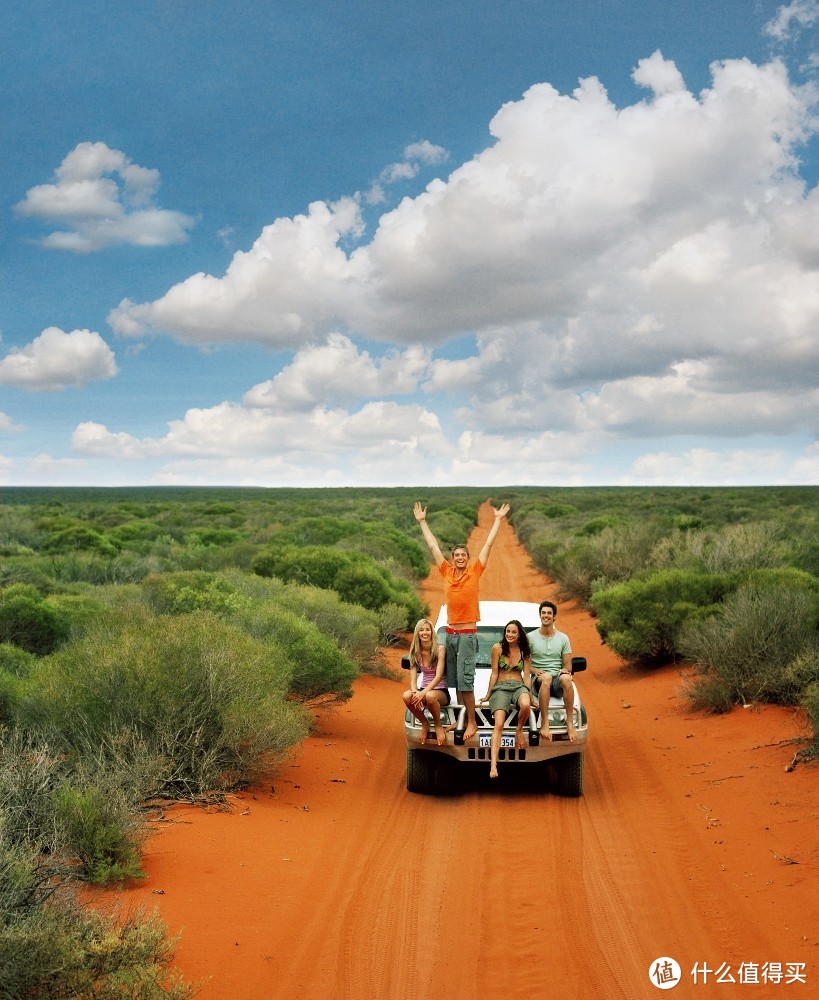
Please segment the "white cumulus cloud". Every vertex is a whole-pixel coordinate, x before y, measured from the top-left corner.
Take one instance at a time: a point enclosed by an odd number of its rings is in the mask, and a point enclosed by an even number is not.
[[[161,332],[198,345],[251,341],[297,351],[292,362],[277,376],[250,389],[243,402],[250,436],[283,433],[273,422],[291,410],[310,415],[305,427],[287,426],[298,441],[324,418],[352,432],[353,396],[372,401],[420,388],[430,404],[458,405],[457,418],[477,435],[495,435],[505,427],[512,437],[559,430],[577,441],[645,438],[655,426],[671,436],[814,433],[819,419],[819,194],[799,174],[799,152],[817,131],[816,88],[794,84],[781,61],[759,66],[743,58],[713,64],[711,86],[692,94],[675,64],[656,52],[639,62],[633,76],[648,96],[626,107],[615,107],[599,79],[585,79],[568,95],[543,82],[501,108],[490,123],[492,145],[383,215],[367,239],[358,195],[333,204],[315,202],[304,215],[274,220],[248,251],[235,254],[224,276],[195,274],[152,303],[122,302],[109,318],[115,330],[128,335]],[[438,147],[405,149],[404,165],[434,161]],[[396,346],[379,359],[356,346],[363,338]],[[432,352],[459,337],[459,354]],[[183,424],[194,434],[190,413]]]
[[[55,183],[34,186],[15,207],[18,214],[62,227],[55,230],[39,241],[43,247],[86,253],[121,243],[147,247],[168,245],[186,241],[194,220],[185,214],[160,208],[155,205],[154,198],[160,182],[159,171],[134,164],[122,151],[111,149],[103,142],[81,142],[62,162],[55,172]]]
[[[803,28],[812,27],[819,19],[819,0],[792,0],[792,2],[781,6],[772,20],[766,24],[764,29],[767,34],[779,42],[785,42],[791,39]]]
[[[381,358],[374,358],[366,351],[360,351],[348,337],[334,332],[329,336],[326,344],[307,347],[296,353],[291,363],[283,368],[275,377],[253,387],[244,396],[245,405],[276,410],[306,410],[318,405],[327,406],[353,402],[358,399],[414,393],[429,367],[429,352],[413,345],[402,352],[392,351]]]
[[[36,392],[57,392],[69,388],[80,389],[92,382],[113,378],[118,372],[114,353],[97,332],[81,329],[65,332],[56,327],[49,327],[25,347],[14,349],[0,361],[0,384],[14,386]]]

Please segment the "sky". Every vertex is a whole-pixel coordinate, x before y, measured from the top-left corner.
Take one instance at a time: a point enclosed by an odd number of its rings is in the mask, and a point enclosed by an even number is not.
[[[759,485],[819,484],[819,0],[515,0],[504,4],[479,0],[146,0],[19,0],[0,15],[0,485],[446,486]]]

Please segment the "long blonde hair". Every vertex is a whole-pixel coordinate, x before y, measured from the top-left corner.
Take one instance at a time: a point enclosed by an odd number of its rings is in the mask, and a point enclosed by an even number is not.
[[[437,661],[438,649],[438,639],[432,622],[425,618],[419,620],[415,627],[409,651],[410,663],[411,667],[418,668],[419,659],[419,655],[421,648],[421,641],[419,635],[419,629],[425,623],[429,625],[431,632],[431,639],[429,655],[429,661],[426,666],[427,669],[432,669],[432,665]]]

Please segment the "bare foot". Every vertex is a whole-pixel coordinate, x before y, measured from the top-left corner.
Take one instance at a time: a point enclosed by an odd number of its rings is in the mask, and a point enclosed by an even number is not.
[[[552,735],[549,729],[546,729],[540,729],[540,735],[541,739],[547,742],[552,742]]]
[[[436,740],[439,746],[445,745],[446,741],[446,732],[443,727],[440,723],[435,725]]]
[[[472,723],[467,726],[464,735],[464,739],[465,741],[472,738],[477,734],[478,730],[476,723]]]
[[[419,737],[419,742],[424,743],[427,738],[429,730],[429,725],[427,721],[424,721],[421,726],[421,729]]]
[[[518,749],[525,749],[526,745],[526,742],[522,731],[522,727],[518,727],[516,730],[516,745]]]
[[[577,737],[576,729],[572,721],[567,721],[567,733],[569,741],[573,742],[576,741]]]

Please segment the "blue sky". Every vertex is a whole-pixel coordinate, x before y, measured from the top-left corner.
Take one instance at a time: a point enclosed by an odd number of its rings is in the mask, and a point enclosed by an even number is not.
[[[0,483],[15,485],[207,484],[280,486],[742,484],[819,483],[819,190],[819,1],[714,0],[590,0],[291,2],[23,0],[0,15],[2,64],[0,269]]]

